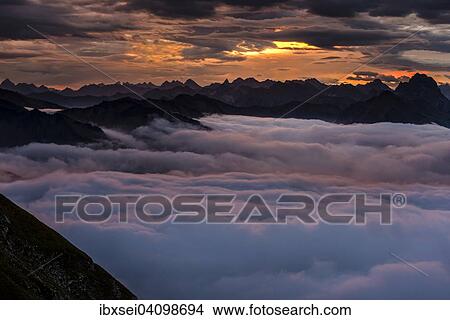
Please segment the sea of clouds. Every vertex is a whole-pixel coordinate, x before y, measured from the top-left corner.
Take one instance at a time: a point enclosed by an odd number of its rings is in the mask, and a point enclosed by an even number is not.
[[[450,155],[450,130],[434,125],[381,124],[345,126],[310,120],[256,118],[232,116],[213,116],[201,119],[212,131],[199,130],[159,120],[129,133],[105,130],[112,142],[81,147],[46,144],[34,144],[0,151],[0,191],[61,233],[119,279],[141,298],[249,298],[405,299],[422,298],[450,298]],[[168,196],[197,193],[237,193],[242,200],[254,193],[263,194],[270,204],[282,193],[305,193],[316,197],[333,192],[365,192],[376,195],[382,192],[403,192],[409,197],[406,209],[394,210],[393,225],[381,225],[375,220],[364,226],[342,226],[323,224],[308,226],[297,223],[285,225],[176,225],[168,223],[160,225],[146,225],[132,219],[127,225],[111,221],[100,224],[86,224],[74,218],[63,224],[54,224],[54,196],[62,194],[163,194]],[[423,272],[418,271],[395,257],[401,257]]]

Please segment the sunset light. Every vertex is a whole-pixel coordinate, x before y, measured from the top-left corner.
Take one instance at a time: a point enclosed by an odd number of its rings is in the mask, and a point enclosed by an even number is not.
[[[0,0],[0,315],[1,319],[72,320],[109,319],[194,320],[317,320],[442,319],[450,309],[450,0],[57,0]]]

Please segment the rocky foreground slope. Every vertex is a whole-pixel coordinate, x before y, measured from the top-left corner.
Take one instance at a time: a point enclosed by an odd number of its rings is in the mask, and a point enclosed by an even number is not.
[[[10,201],[0,194],[0,299],[134,299],[135,297],[131,292],[102,268],[93,262],[90,257],[78,249],[56,232],[42,223],[33,216]]]

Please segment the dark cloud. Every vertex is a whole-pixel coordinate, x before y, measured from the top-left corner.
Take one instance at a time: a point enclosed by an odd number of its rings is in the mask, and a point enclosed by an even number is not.
[[[12,1],[0,1],[0,39],[42,39],[44,37],[27,26],[30,26],[42,33],[49,36],[80,37],[85,38],[90,37],[89,32],[109,32],[117,30],[126,30],[134,27],[123,23],[117,17],[109,19],[101,16],[92,11],[90,16],[85,11],[79,10],[75,3],[68,1],[55,2],[53,1],[43,1],[39,2],[30,0]],[[80,5],[86,5],[87,9],[90,2],[84,2]]]
[[[295,17],[296,13],[292,10],[288,10],[279,8],[276,9],[272,8],[267,9],[253,10],[238,10],[225,13],[227,16],[232,17],[237,19],[248,20],[256,20],[254,21],[263,20],[268,20],[279,19],[289,17]]]
[[[196,47],[188,48],[182,50],[183,56],[185,59],[192,60],[215,59],[222,61],[220,62],[241,61],[245,60],[244,56],[237,55],[233,56],[228,54],[217,48],[205,47],[200,47]]]
[[[163,17],[180,18],[185,18],[189,19],[210,17],[214,15],[217,3],[216,1],[202,0],[189,1],[167,0],[156,0],[152,1],[138,0],[133,0],[128,2],[126,8],[132,10],[144,10]]]
[[[415,13],[420,17],[433,23],[450,24],[450,2],[445,0],[435,0],[429,1],[425,0],[407,1],[406,0],[393,2],[391,1],[384,0],[382,1],[372,1],[369,5],[369,13],[374,16],[391,16],[398,17],[405,16],[409,14]]]
[[[240,32],[247,30],[248,29],[241,26],[206,26],[196,25],[194,26],[188,28],[190,29],[188,29],[191,33],[191,35],[198,36],[203,36],[215,34],[232,34]]]
[[[36,57],[42,55],[38,52],[20,51],[2,51],[4,52],[0,52],[0,59],[6,59],[4,60],[10,59],[27,58]]]
[[[308,11],[314,14],[330,17],[351,17],[355,16],[358,11],[367,10],[367,1],[347,0],[306,0],[301,2],[300,6],[303,8],[308,9]]]
[[[349,27],[353,29],[374,30],[388,30],[392,29],[391,25],[381,22],[370,17],[353,17],[349,18],[345,18],[339,19],[340,22]]]
[[[320,59],[322,60],[338,60],[342,58],[338,56],[327,56],[329,57],[324,57]]]
[[[64,7],[47,5],[25,0],[19,1],[4,1],[0,2],[0,39],[35,39],[44,37],[27,27],[29,25],[46,34],[57,36],[63,36],[67,35],[78,36],[87,36],[81,30],[67,22],[66,16],[72,12]]]
[[[269,47],[273,47],[273,41],[289,41],[304,42],[321,48],[330,49],[334,49],[338,46],[362,46],[386,44],[390,44],[394,41],[398,41],[405,38],[408,34],[401,32],[382,30],[353,29],[345,28],[324,27],[288,28],[284,30],[276,32],[270,30],[244,26],[237,27],[233,26],[219,26],[215,27],[193,27],[189,29],[191,32],[180,35],[170,35],[169,39],[191,45],[193,47],[183,50],[183,56],[188,59],[194,59],[215,58],[225,61],[238,60],[244,60],[245,56],[233,55],[229,55],[229,52],[235,51],[239,52],[247,50],[252,51],[259,51]]]
[[[262,0],[258,1],[252,0],[196,0],[192,1],[172,0],[154,0],[150,1],[144,0],[129,0],[126,9],[137,10],[144,10],[163,17],[172,18],[180,18],[191,19],[208,18],[215,15],[217,6],[226,5],[249,8],[253,10],[265,7],[268,7],[287,2],[282,0]]]
[[[310,12],[317,15],[329,17],[354,17],[361,13],[368,13],[372,16],[405,17],[410,14],[416,14],[420,17],[433,23],[441,23],[446,24],[450,23],[450,3],[446,0],[418,0],[414,1],[402,0],[397,1],[383,0],[368,0],[364,1],[356,0],[306,0],[297,2],[300,8],[306,9]]]
[[[269,39],[281,41],[292,41],[305,42],[312,45],[324,48],[332,48],[336,46],[361,46],[378,44],[398,38],[405,35],[394,32],[380,31],[373,30],[341,29],[342,30],[323,28],[306,28],[297,30],[293,29],[274,33],[267,33],[259,35],[264,39]]]
[[[357,14],[367,12],[373,16],[387,16],[402,17],[414,13],[420,17],[435,23],[449,23],[450,19],[450,5],[448,1],[444,0],[434,0],[430,1],[426,0],[410,1],[402,0],[394,2],[387,0],[368,0],[364,1],[354,0],[268,0],[261,1],[253,0],[196,0],[187,2],[180,0],[153,0],[149,1],[139,0],[129,0],[126,8],[136,10],[144,10],[163,17],[195,19],[200,18],[208,18],[216,15],[216,8],[222,5],[226,5],[238,7],[246,7],[252,10],[268,7],[281,6],[296,9],[306,9],[311,13],[316,15],[330,17],[355,17]],[[256,15],[253,13],[249,15],[250,19],[255,19]],[[238,14],[237,17],[241,18],[245,18],[245,14]],[[263,14],[261,19],[265,19]]]

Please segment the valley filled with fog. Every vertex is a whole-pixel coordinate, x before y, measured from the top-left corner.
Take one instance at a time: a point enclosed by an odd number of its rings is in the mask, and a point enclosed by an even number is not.
[[[440,126],[385,123],[341,125],[314,120],[261,118],[229,115],[204,117],[199,121],[212,130],[202,130],[195,126],[158,119],[127,133],[104,128],[108,141],[77,146],[34,143],[23,146],[2,149],[0,156],[0,191],[73,242],[141,298],[177,298],[181,299],[210,298],[286,298],[369,299],[450,298],[450,257],[448,253],[450,240],[450,130]],[[261,194],[273,205],[280,193],[306,193],[316,198],[332,192],[403,193],[409,198],[407,208],[393,211],[393,225],[381,225],[375,219],[364,226],[291,223],[287,225],[176,225],[172,224],[150,225],[132,219],[128,224],[120,224],[113,220],[100,224],[88,224],[70,216],[66,224],[55,224],[54,195],[69,194],[163,194],[170,197],[179,194],[237,194],[241,201],[256,193]],[[426,275],[397,260],[396,255],[420,268]]]

